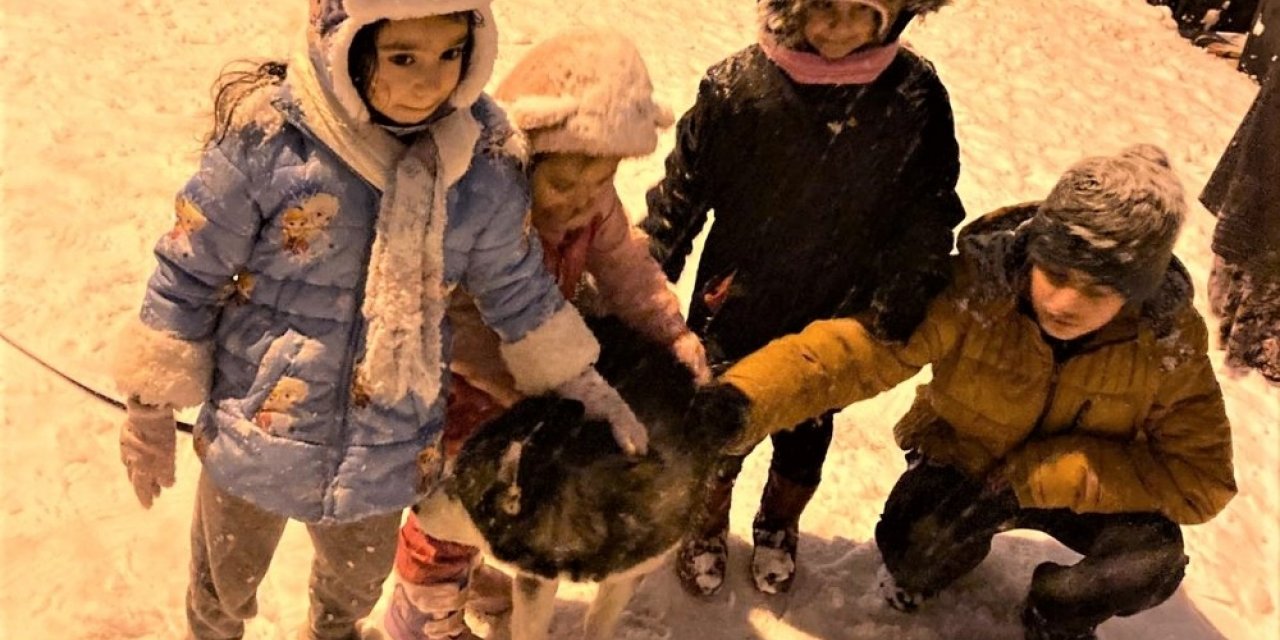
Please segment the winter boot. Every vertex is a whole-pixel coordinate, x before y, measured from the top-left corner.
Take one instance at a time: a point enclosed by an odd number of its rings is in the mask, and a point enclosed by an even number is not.
[[[928,598],[928,594],[911,591],[900,586],[885,566],[881,565],[877,572],[878,590],[881,596],[890,607],[905,613],[911,613],[917,610],[922,603]]]
[[[419,585],[397,581],[384,620],[384,626],[389,640],[480,640],[467,626],[464,620],[464,610],[468,589],[452,583]]]
[[[1048,621],[1034,605],[1027,603],[1021,617],[1024,629],[1024,636],[1026,640],[1097,640],[1096,630],[1092,627],[1083,629],[1070,627],[1060,623]]]
[[[710,596],[719,591],[725,579],[728,552],[727,536],[733,487],[741,464],[741,460],[733,460],[721,465],[708,481],[701,509],[692,517],[690,529],[682,541],[676,556],[676,574],[683,588],[689,593],[696,596]]]
[[[790,590],[795,577],[798,540],[798,522],[803,511],[818,487],[804,486],[771,471],[762,497],[760,509],[753,522],[753,534],[754,548],[751,565],[754,584],[758,591],[768,594],[784,593]]]

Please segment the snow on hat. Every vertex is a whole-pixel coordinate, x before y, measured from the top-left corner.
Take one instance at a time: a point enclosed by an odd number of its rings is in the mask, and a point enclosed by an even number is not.
[[[403,20],[474,11],[480,17],[472,27],[470,53],[464,74],[448,102],[455,107],[465,109],[470,107],[480,96],[492,73],[497,51],[498,34],[490,7],[491,0],[310,0],[311,5],[308,38],[312,61],[318,73],[348,115],[358,122],[370,122],[371,116],[352,79],[349,67],[349,54],[352,41],[361,28],[381,20]]]
[[[1063,175],[1027,225],[1029,255],[1034,263],[1076,269],[1115,289],[1131,301],[1141,301],[1155,291],[1164,277],[1172,256],[1173,246],[1185,218],[1187,209],[1182,185],[1172,170],[1167,155],[1157,146],[1143,144],[1129,147],[1116,156],[1088,158],[1075,164]]]
[[[532,153],[563,152],[602,156],[632,157],[650,154],[657,147],[658,129],[670,126],[675,121],[671,109],[653,101],[653,86],[641,55],[633,43],[620,32],[603,29],[578,29],[557,34],[530,49],[505,78],[494,93],[514,126],[527,133]]]
[[[813,0],[757,0],[760,30],[780,44],[791,47],[799,43],[803,37],[802,33],[804,12],[808,5],[812,4]],[[950,2],[950,0],[834,0],[838,2],[846,2],[863,5],[873,9],[879,14],[879,36],[884,39],[902,12],[909,12],[912,16],[935,11]]]

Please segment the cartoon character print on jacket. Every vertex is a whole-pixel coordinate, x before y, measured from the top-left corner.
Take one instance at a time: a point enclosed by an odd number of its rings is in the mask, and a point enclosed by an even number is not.
[[[313,258],[323,253],[329,246],[328,227],[338,213],[339,205],[336,197],[326,193],[318,193],[307,197],[297,204],[285,209],[281,215],[281,232],[283,236],[281,246],[292,256],[305,260]]]
[[[175,202],[175,222],[173,227],[164,238],[181,255],[188,256],[192,255],[191,235],[202,229],[207,223],[207,218],[195,203],[179,194]]]
[[[259,410],[254,417],[254,423],[267,432],[276,433],[287,430],[292,421],[290,413],[294,406],[301,402],[306,398],[308,391],[307,383],[299,379],[290,377],[282,377],[276,384]]]

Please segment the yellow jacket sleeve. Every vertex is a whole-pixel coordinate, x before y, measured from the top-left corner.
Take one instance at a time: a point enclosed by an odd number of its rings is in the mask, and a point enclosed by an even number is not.
[[[934,301],[925,319],[905,345],[895,345],[879,342],[856,320],[846,318],[813,322],[801,332],[775,340],[737,363],[722,376],[720,380],[739,388],[751,400],[744,440],[754,443],[775,432],[791,428],[802,421],[874,396],[908,379],[954,344],[959,330],[956,309],[946,294]]]
[[[1195,355],[1169,373],[1158,389],[1147,423],[1140,429],[1147,436],[1128,443],[1080,435],[1063,435],[1030,442],[1009,456],[1005,473],[1024,508],[1067,508],[1077,512],[1160,512],[1179,524],[1197,524],[1209,520],[1221,510],[1235,494],[1230,427],[1219,386],[1203,346],[1207,341],[1203,322],[1197,318],[1190,337],[1197,343]]]

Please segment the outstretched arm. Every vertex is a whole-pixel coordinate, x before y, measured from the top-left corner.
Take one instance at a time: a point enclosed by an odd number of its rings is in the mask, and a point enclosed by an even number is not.
[[[681,117],[676,129],[675,146],[666,160],[666,174],[662,181],[647,192],[648,214],[639,226],[649,235],[649,251],[661,267],[667,279],[673,282],[679,278],[696,237],[705,223],[710,206],[712,182],[713,159],[708,157],[713,147],[724,100],[713,80],[708,76],[702,80],[695,105]]]

